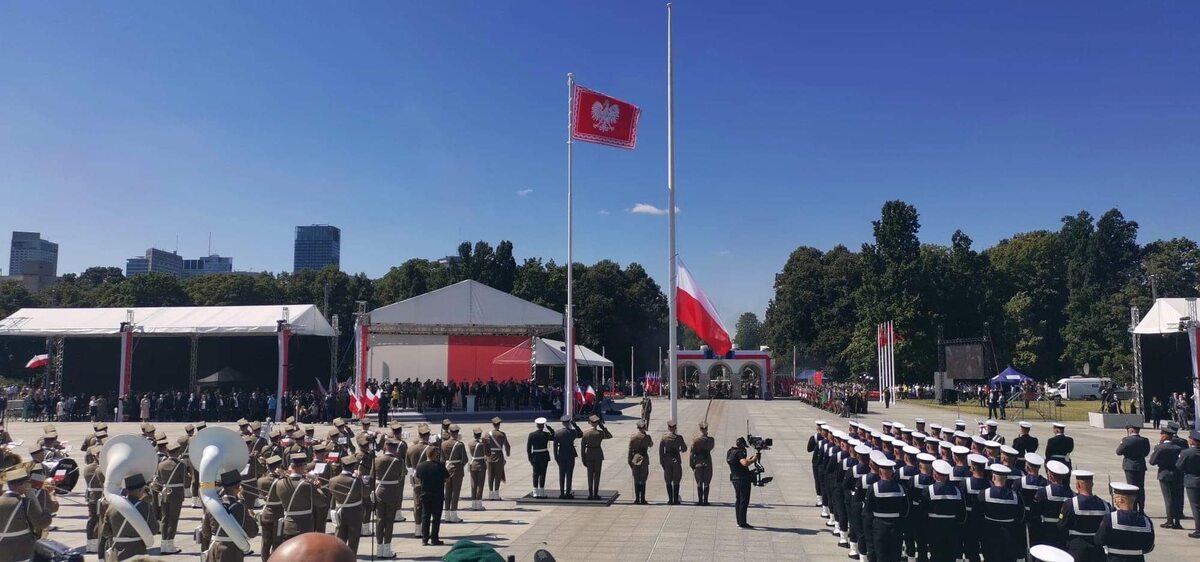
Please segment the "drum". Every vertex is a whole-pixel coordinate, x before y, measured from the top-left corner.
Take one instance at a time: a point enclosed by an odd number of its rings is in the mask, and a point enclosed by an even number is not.
[[[55,481],[56,488],[61,492],[70,492],[77,485],[80,475],[77,463],[73,458],[63,458],[53,461],[49,461],[45,462],[47,478]]]

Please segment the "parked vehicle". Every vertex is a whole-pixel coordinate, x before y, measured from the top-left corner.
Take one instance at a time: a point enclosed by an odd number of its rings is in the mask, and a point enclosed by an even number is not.
[[[1060,398],[1064,400],[1095,400],[1100,398],[1103,385],[1111,384],[1111,379],[1105,378],[1075,376],[1057,381],[1057,387],[1049,392],[1051,398]]]

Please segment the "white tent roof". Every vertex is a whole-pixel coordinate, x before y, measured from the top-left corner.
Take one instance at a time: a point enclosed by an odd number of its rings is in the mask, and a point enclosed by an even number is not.
[[[1188,299],[1182,298],[1159,298],[1135,328],[1133,332],[1142,335],[1179,333],[1178,326],[1181,318],[1188,316]]]
[[[562,332],[563,315],[473,280],[466,280],[443,288],[376,309],[370,313],[371,331],[444,334],[457,333],[480,334],[538,334]]]
[[[535,352],[536,364],[540,366],[566,366],[566,342],[541,338],[535,338],[536,347]],[[604,357],[590,349],[580,345],[576,345],[575,358],[577,365],[589,367],[613,367],[613,363]]]
[[[121,323],[127,321],[127,311],[132,310],[137,333],[152,335],[268,335],[276,333],[277,321],[283,318],[283,309],[287,308],[292,334],[333,337],[336,333],[314,305],[271,305],[264,306],[97,308],[25,308],[0,321],[0,335],[51,337],[49,336],[110,336],[119,334]]]

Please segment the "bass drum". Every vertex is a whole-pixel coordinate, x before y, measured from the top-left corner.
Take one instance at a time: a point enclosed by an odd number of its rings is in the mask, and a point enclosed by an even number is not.
[[[53,479],[58,490],[62,492],[68,492],[72,491],[79,481],[80,475],[77,463],[73,458],[63,458],[58,460],[45,462],[46,472],[47,479]]]

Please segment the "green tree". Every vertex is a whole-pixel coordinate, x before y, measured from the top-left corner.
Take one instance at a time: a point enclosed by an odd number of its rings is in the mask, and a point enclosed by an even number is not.
[[[995,275],[991,283],[991,289],[1003,304],[1004,318],[995,325],[997,354],[1002,363],[1010,363],[1021,370],[1043,380],[1055,380],[1059,375],[1067,374],[1059,363],[1064,351],[1062,328],[1066,322],[1065,311],[1068,290],[1066,284],[1066,265],[1064,261],[1064,249],[1057,233],[1046,231],[1036,231],[1019,234],[1001,241],[986,253],[994,267]]]
[[[738,349],[749,350],[756,350],[761,346],[763,341],[762,332],[762,325],[757,316],[752,312],[744,312],[739,317],[735,326],[735,330],[734,343]]]
[[[191,300],[178,278],[169,274],[153,272],[133,276],[120,283],[100,287],[98,294],[98,304],[103,307],[162,307],[191,305]]]
[[[1160,240],[1149,243],[1142,250],[1144,272],[1147,278],[1147,283],[1153,284],[1159,297],[1196,297],[1200,294],[1200,249],[1195,242],[1187,238],[1176,238],[1168,240]]]
[[[0,319],[5,318],[20,309],[34,305],[34,300],[32,296],[20,281],[0,281]]]

